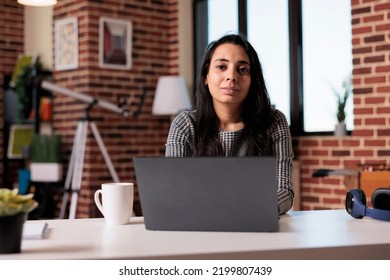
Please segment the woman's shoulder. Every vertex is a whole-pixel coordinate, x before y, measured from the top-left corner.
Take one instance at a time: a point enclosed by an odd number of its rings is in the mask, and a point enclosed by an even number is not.
[[[188,110],[180,112],[174,119],[173,118],[172,125],[173,125],[181,127],[188,126],[192,126],[194,122],[195,118],[195,110]]]
[[[271,123],[270,127],[271,131],[278,131],[285,130],[289,130],[289,125],[286,117],[284,113],[277,109],[272,109],[271,118]]]
[[[282,122],[286,121],[287,123],[287,119],[284,113],[281,111],[277,109],[273,108],[272,110],[271,108],[271,116],[272,122],[277,122],[284,121]]]

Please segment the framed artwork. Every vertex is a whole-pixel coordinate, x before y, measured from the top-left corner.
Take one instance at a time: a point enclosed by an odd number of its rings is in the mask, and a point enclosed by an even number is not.
[[[34,126],[29,124],[24,125],[20,124],[15,124],[11,126],[10,131],[8,149],[7,154],[8,158],[13,159],[22,159],[24,156],[24,152],[23,150],[30,146],[31,146],[32,140],[34,133]]]
[[[63,70],[74,69],[78,67],[78,24],[77,17],[68,18],[55,21],[55,70]]]
[[[103,68],[120,69],[131,69],[132,63],[132,22],[124,20],[113,19],[102,17],[99,21],[99,66]]]

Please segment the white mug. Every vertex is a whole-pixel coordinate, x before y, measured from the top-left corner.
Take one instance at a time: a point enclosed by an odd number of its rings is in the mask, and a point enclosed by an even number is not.
[[[94,195],[94,199],[97,206],[103,215],[107,224],[112,225],[120,225],[129,223],[131,215],[133,210],[134,188],[134,183],[105,183],[101,185],[101,189],[97,190]],[[99,200],[101,195],[102,200],[103,201]]]

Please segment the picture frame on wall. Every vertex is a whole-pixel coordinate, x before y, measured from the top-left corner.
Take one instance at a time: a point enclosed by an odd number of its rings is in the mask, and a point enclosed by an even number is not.
[[[24,155],[27,150],[26,149],[31,146],[32,140],[34,133],[34,126],[30,124],[13,124],[10,128],[9,141],[7,155],[9,159],[22,159],[27,155]]]
[[[69,18],[63,19],[55,21],[55,70],[65,70],[74,69],[78,68],[79,59],[78,54],[78,22],[77,17],[73,17]]]
[[[120,69],[126,70],[131,69],[132,65],[132,22],[126,20],[114,19],[103,17],[101,17],[99,21],[99,65],[101,68]]]

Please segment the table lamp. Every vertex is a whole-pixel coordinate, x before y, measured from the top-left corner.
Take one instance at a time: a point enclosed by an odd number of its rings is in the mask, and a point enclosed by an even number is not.
[[[180,111],[192,108],[191,103],[184,79],[182,76],[161,76],[158,81],[152,109],[152,115],[169,115],[173,116],[179,113]]]

